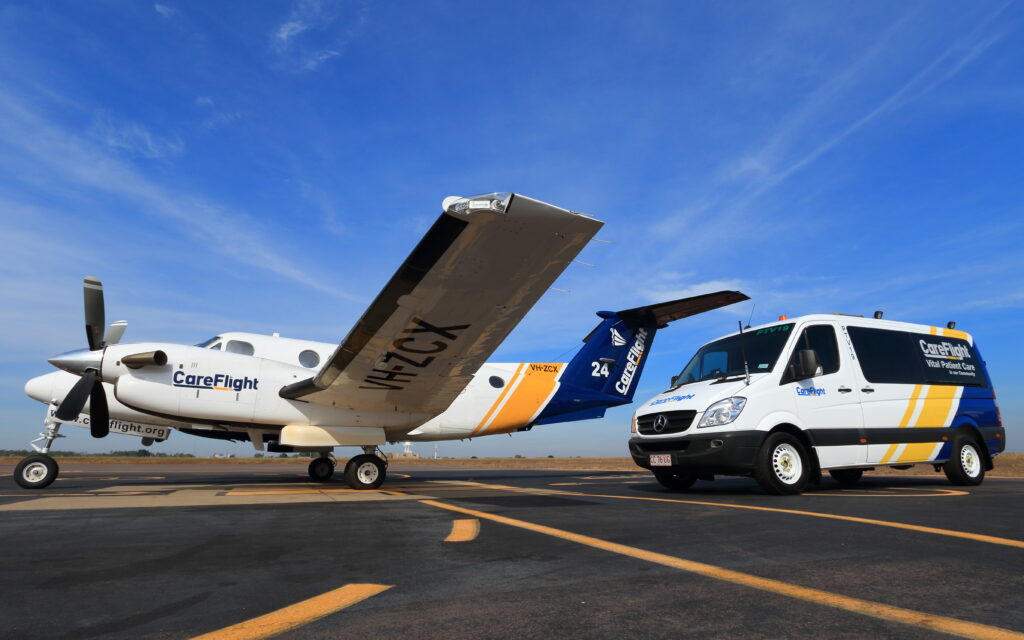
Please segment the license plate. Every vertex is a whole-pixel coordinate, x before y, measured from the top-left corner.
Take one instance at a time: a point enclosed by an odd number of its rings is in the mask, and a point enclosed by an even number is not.
[[[652,466],[672,466],[671,454],[658,454],[656,455],[649,455],[649,464]]]

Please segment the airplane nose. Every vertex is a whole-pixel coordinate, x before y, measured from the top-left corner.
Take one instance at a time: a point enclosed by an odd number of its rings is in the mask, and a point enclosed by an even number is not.
[[[27,396],[37,401],[44,403],[49,403],[53,400],[52,393],[53,382],[55,373],[46,375],[40,376],[31,379],[26,382],[24,389]]]
[[[58,355],[48,360],[49,363],[58,368],[76,374],[81,375],[90,369],[99,370],[102,362],[103,352],[102,350],[91,351],[87,349],[79,349]]]

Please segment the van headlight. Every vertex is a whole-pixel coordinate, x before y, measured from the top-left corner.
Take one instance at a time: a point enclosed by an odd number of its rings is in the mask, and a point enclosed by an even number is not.
[[[710,427],[724,425],[733,422],[739,415],[744,407],[747,399],[743,397],[731,397],[715,403],[706,410],[698,423],[697,427]]]

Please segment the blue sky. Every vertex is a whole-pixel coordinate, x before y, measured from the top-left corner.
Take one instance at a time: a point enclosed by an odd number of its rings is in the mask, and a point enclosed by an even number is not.
[[[0,9],[0,316],[0,448],[22,448],[39,430],[44,409],[23,395],[24,380],[50,370],[46,357],[84,345],[80,278],[94,274],[106,284],[108,318],[129,320],[127,340],[198,341],[223,330],[243,330],[338,342],[432,221],[445,195],[511,190],[593,215],[608,224],[580,257],[595,267],[572,266],[544,298],[494,356],[497,361],[564,361],[596,322],[594,310],[623,308],[723,288],[741,288],[754,302],[679,322],[659,335],[637,398],[656,394],[701,343],[732,330],[738,317],[764,323],[782,314],[841,311],[940,325],[951,319],[976,336],[994,378],[1012,450],[1024,450],[1021,315],[1024,310],[1024,73],[1023,5],[1003,2],[789,3],[739,2],[542,3],[166,2],[6,2]],[[600,420],[439,446],[440,455],[625,455],[630,408],[619,408]],[[81,451],[136,447],[129,436],[93,442],[83,430],[70,430],[61,447]],[[157,450],[205,453],[236,448],[177,434]]]

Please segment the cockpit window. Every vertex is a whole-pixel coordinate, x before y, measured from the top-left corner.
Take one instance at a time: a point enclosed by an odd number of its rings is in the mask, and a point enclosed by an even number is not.
[[[222,346],[220,342],[218,342],[209,347],[209,349],[214,350],[221,350]]]
[[[225,351],[238,354],[250,356],[254,354],[254,348],[252,344],[248,342],[236,340],[229,340],[226,345]]]
[[[195,345],[200,348],[205,348],[209,347],[215,342],[220,341],[220,336],[214,336]]]

